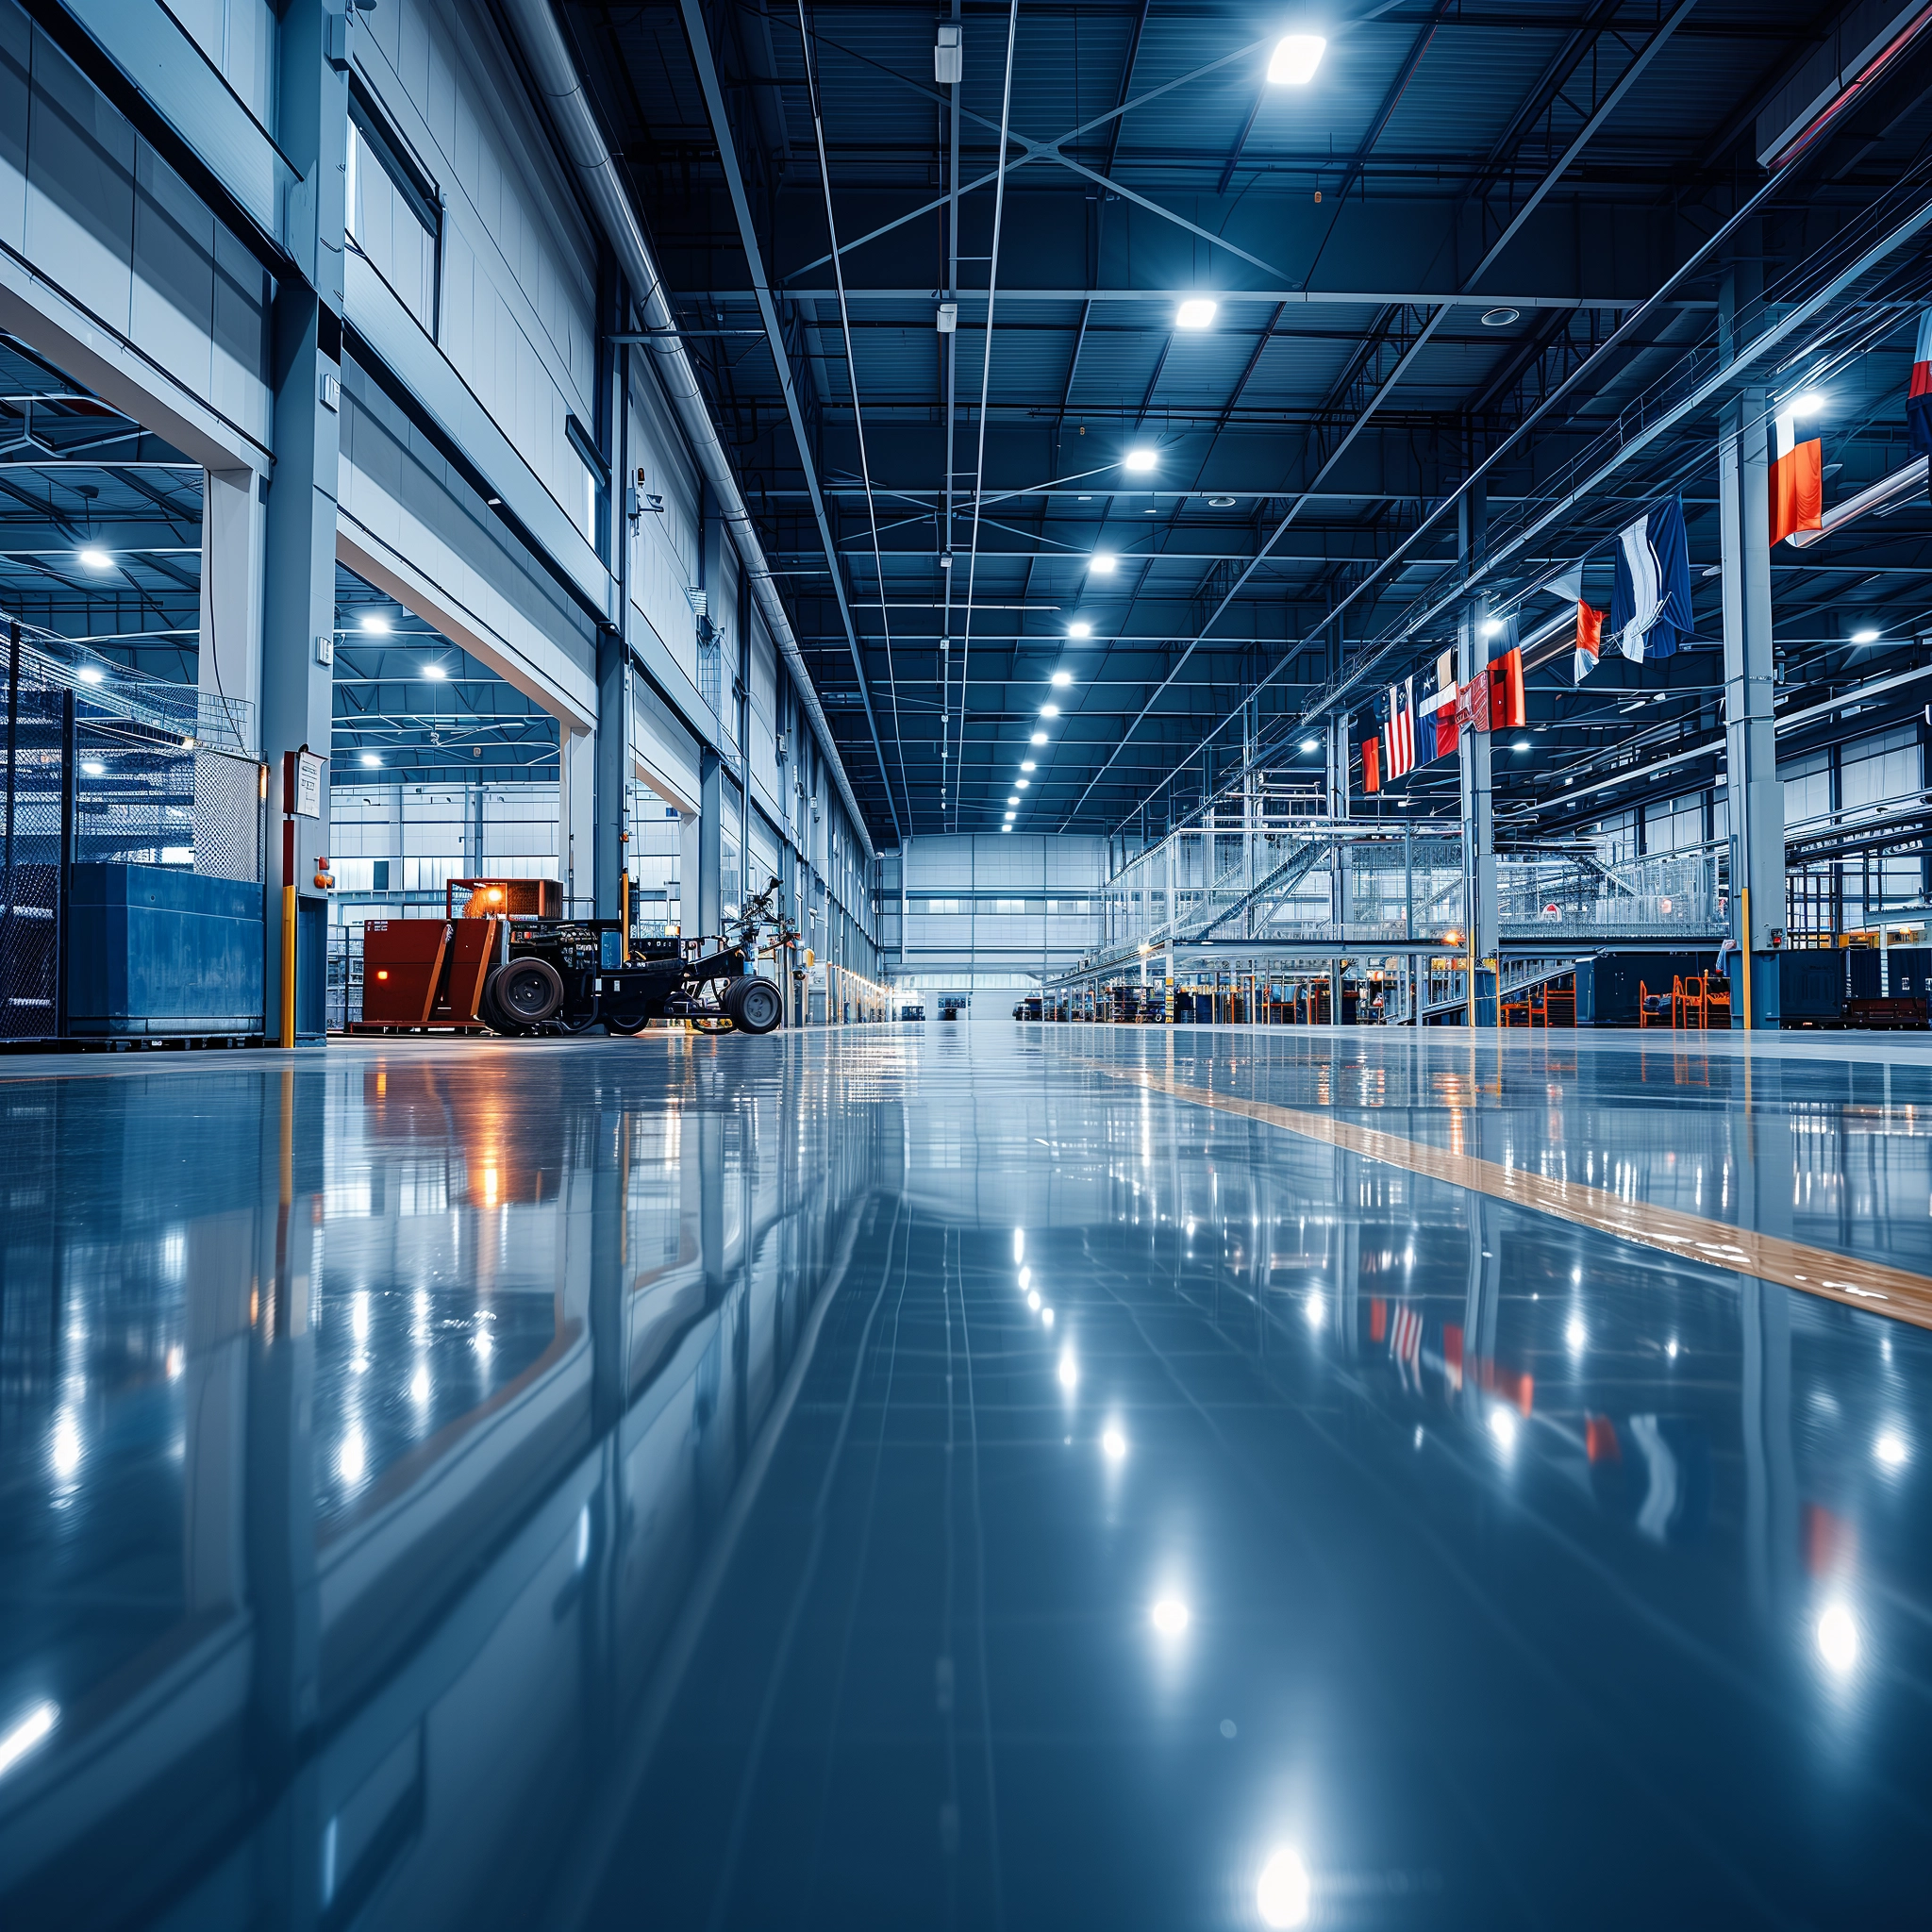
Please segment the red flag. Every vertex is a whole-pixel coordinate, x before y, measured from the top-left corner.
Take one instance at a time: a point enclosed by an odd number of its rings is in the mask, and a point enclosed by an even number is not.
[[[1372,737],[1364,741],[1362,750],[1364,775],[1364,792],[1371,794],[1378,792],[1380,789],[1379,758],[1379,738]]]
[[[1489,705],[1488,728],[1497,731],[1524,727],[1526,724],[1526,704],[1521,647],[1514,647],[1488,667]]]
[[[1774,545],[1798,531],[1814,531],[1822,528],[1822,441],[1814,438],[1779,455],[1773,466],[1770,480],[1770,542]]]
[[[1579,600],[1577,607],[1577,620],[1573,666],[1574,682],[1579,685],[1596,669],[1599,659],[1601,634],[1607,613]]]

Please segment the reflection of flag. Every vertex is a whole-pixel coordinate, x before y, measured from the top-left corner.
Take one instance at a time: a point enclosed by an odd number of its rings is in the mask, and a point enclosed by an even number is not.
[[[1622,655],[1634,661],[1674,655],[1680,636],[1692,630],[1690,579],[1681,498],[1673,497],[1652,506],[1646,515],[1620,532],[1609,625]]]
[[[1463,1356],[1464,1335],[1461,1325],[1445,1324],[1443,1329],[1443,1360],[1445,1379],[1452,1389],[1460,1391],[1463,1379]]]
[[[1378,1342],[1384,1340],[1386,1332],[1387,1311],[1387,1302],[1381,1297],[1372,1297],[1370,1305],[1370,1339],[1372,1342]]]
[[[1932,308],[1922,312],[1908,388],[1907,409],[1909,447],[1914,454],[1932,454]]]
[[[1405,1303],[1396,1305],[1389,1346],[1396,1360],[1412,1366],[1419,1357],[1423,1327],[1423,1318],[1419,1310]]]
[[[1579,600],[1576,607],[1577,619],[1573,669],[1574,683],[1580,685],[1596,668],[1599,660],[1601,634],[1606,613]]]
[[[1795,444],[1793,417],[1788,413],[1776,417],[1774,458],[1769,479],[1770,542],[1774,545],[1798,531],[1822,529],[1822,441],[1817,439]]]

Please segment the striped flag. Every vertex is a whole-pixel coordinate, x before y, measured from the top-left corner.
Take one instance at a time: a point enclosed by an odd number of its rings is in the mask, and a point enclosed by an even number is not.
[[[1391,1354],[1400,1362],[1413,1366],[1419,1358],[1424,1324],[1421,1312],[1409,1304],[1398,1303],[1394,1308],[1390,1341]]]
[[[1921,316],[1908,389],[1907,410],[1909,447],[1914,454],[1932,454],[1932,308],[1927,308]]]
[[[1413,770],[1416,763],[1415,722],[1413,697],[1413,676],[1403,683],[1390,687],[1387,695],[1387,734],[1389,775],[1392,778],[1404,776]]]
[[[1818,439],[1795,442],[1795,415],[1788,410],[1775,418],[1774,460],[1769,478],[1770,543],[1774,545],[1796,532],[1822,529],[1822,441]]]

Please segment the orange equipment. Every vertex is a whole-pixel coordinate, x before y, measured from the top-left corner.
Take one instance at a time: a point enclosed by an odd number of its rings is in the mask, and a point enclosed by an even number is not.
[[[449,920],[368,920],[364,925],[363,1018],[350,1030],[374,1031],[440,1027],[474,1031],[484,1030],[476,1009],[488,972],[500,956],[505,919],[490,917]]]

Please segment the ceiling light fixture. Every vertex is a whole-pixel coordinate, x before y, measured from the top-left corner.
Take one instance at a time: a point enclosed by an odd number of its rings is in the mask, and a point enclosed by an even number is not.
[[[1231,495],[1218,495],[1208,498],[1209,506],[1218,508],[1231,508],[1236,505],[1237,499]]]
[[[83,566],[95,571],[104,571],[113,567],[113,557],[104,549],[90,546],[78,552],[78,559]]]
[[[1149,446],[1140,446],[1128,450],[1123,460],[1124,468],[1130,473],[1144,474],[1153,471],[1158,461],[1157,452]]]
[[[104,681],[105,674],[98,666],[88,664],[78,668],[76,675],[81,682],[91,685],[98,685]]]
[[[1084,620],[1074,620],[1069,626],[1069,634],[1071,638],[1085,639],[1091,635],[1092,627],[1091,622]]]
[[[1301,741],[1300,749],[1304,754],[1311,754],[1320,749],[1319,741],[1313,738]]]
[[[1052,719],[1058,718],[1060,714],[1059,707],[1052,702],[1040,707],[1039,715],[1043,718]]]
[[[422,674],[425,679],[433,681],[444,681],[448,675],[445,670],[440,663],[430,662],[424,665]]]
[[[1048,734],[1042,730],[1036,730],[1031,734],[1030,742],[1037,746],[1044,746],[1048,741]]]
[[[1098,552],[1090,558],[1090,570],[1096,575],[1110,575],[1116,570],[1118,559],[1113,553]]]
[[[1324,37],[1307,34],[1291,34],[1282,38],[1274,49],[1267,72],[1268,82],[1277,85],[1304,85],[1312,79],[1322,61],[1326,43]]]
[[[365,633],[375,635],[385,635],[391,632],[391,626],[388,618],[378,613],[372,612],[363,615],[358,622],[358,628]]]
[[[1878,641],[1880,633],[1874,628],[1862,628],[1851,633],[1850,641],[1856,644],[1865,644]]]
[[[1814,415],[1822,412],[1827,408],[1828,398],[1821,392],[1814,391],[1806,391],[1795,396],[1788,406],[1787,413],[1799,418]]]
[[[1219,304],[1211,298],[1195,297],[1183,300],[1176,310],[1175,325],[1182,330],[1200,330],[1208,328],[1214,321]]]
[[[380,766],[382,761],[379,756],[374,752],[364,751],[360,756],[360,762],[364,767],[376,768]]]
[[[1507,327],[1520,320],[1521,310],[1506,305],[1493,308],[1481,313],[1480,322],[1484,326],[1493,328]]]
[[[1020,802],[1017,792],[1010,794],[1007,802],[1009,807],[1017,807]]]
[[[1074,680],[1071,671],[1064,669],[1058,669],[1051,675],[1050,683],[1055,687],[1063,689],[1071,685]]]
[[[1021,769],[1024,773],[1032,774],[1037,768],[1037,761],[1029,758],[1022,761]]]

